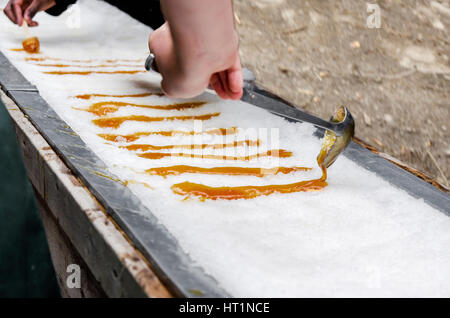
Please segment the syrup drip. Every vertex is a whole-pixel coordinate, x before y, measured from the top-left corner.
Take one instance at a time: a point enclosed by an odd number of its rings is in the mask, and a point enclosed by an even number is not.
[[[128,186],[132,184],[140,184],[145,186],[146,188],[153,189],[150,185],[144,182],[142,182],[134,180],[127,180],[123,181],[121,180],[107,175],[96,171],[93,172],[93,173],[99,176],[110,180],[116,182],[123,184],[124,186]]]
[[[28,37],[30,38],[26,38],[22,43],[23,48],[27,53],[31,54],[35,54],[39,53],[40,47],[40,43],[38,38],[36,37]]]
[[[144,186],[149,189],[152,189],[153,191],[153,187],[152,187],[148,184],[144,182],[141,182],[133,180],[128,180],[123,183],[126,186],[137,184],[143,185]]]

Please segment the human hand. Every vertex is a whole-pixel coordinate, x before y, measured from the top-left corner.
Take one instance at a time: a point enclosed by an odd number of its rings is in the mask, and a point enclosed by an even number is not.
[[[195,96],[200,94],[210,85],[222,99],[230,99],[237,100],[241,98],[243,93],[243,81],[242,70],[238,50],[236,45],[232,50],[227,50],[232,54],[218,54],[208,57],[205,53],[201,59],[188,52],[175,52],[172,35],[167,22],[163,26],[156,30],[150,35],[149,42],[150,51],[155,55],[155,62],[163,78],[161,85],[164,92],[169,96],[176,98],[186,98]],[[194,67],[186,67],[193,59],[195,64]]]
[[[38,26],[38,22],[32,20],[38,12],[47,10],[55,5],[55,0],[10,0],[6,6],[4,10],[5,15],[14,23],[22,27],[23,21],[24,21],[31,27]]]

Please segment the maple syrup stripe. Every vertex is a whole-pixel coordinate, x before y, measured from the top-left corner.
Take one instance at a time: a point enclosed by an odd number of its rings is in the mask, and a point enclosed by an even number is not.
[[[74,96],[75,98],[88,100],[94,97],[105,97],[124,98],[136,98],[154,96],[152,95],[159,96],[163,96],[165,95],[163,93],[151,92],[148,93],[134,94],[123,95],[105,94],[82,94]]]
[[[129,63],[138,62],[142,62],[146,60],[144,59],[90,59],[86,60],[80,59],[66,59],[62,58],[50,57],[40,56],[42,57],[26,57],[25,60],[28,61],[43,62],[48,60],[55,61],[71,62],[78,63],[90,63],[94,62],[107,63],[118,63],[116,62],[124,63],[131,62]],[[12,49],[10,50],[17,51],[25,51],[22,49]]]
[[[120,107],[134,107],[151,109],[166,110],[177,110],[192,109],[200,107],[206,104],[206,102],[195,102],[181,103],[166,105],[144,105],[125,102],[107,101],[102,102],[98,102],[93,104],[88,108],[79,108],[73,107],[74,109],[86,111],[94,114],[98,116],[103,116],[118,111]]]
[[[174,166],[153,168],[146,170],[146,173],[150,175],[154,175],[166,177],[170,175],[178,175],[190,173],[199,174],[217,175],[246,176],[264,177],[264,176],[280,174],[288,174],[299,171],[309,171],[313,168],[303,167],[283,167],[265,168],[243,167],[217,167],[207,168],[184,165],[176,165]]]
[[[214,144],[180,144],[166,145],[160,146],[148,144],[134,144],[126,146],[120,146],[120,148],[126,149],[132,151],[138,151],[136,150],[147,151],[163,150],[172,149],[204,149],[208,148],[217,149],[223,149],[225,148],[246,146],[251,147],[259,146],[261,141],[257,140],[255,141],[249,140],[242,140],[240,141],[235,141],[230,143]]]
[[[177,120],[183,121],[192,120],[208,120],[221,114],[218,111],[217,113],[213,113],[201,115],[191,116],[183,116],[161,117],[150,117],[141,115],[137,115],[118,117],[114,117],[100,118],[91,121],[98,126],[104,128],[116,128],[120,127],[123,123],[127,121],[150,122],[172,121]]]
[[[73,67],[74,68],[115,68],[122,67],[137,68],[141,67],[141,65],[133,64],[105,64],[89,65],[85,65],[55,64],[49,64],[37,63],[33,65],[44,67],[65,68]]]
[[[130,70],[128,71],[110,71],[112,72],[104,71],[53,71],[43,72],[44,74],[53,75],[79,75],[84,76],[94,74],[112,75],[117,74],[133,74],[144,73],[147,71],[143,70]]]
[[[305,192],[320,191],[328,185],[326,181],[327,177],[327,170],[323,163],[324,159],[330,149],[322,149],[317,159],[317,162],[322,171],[322,175],[320,179],[308,180],[294,183],[279,185],[253,186],[255,185],[232,187],[211,187],[206,185],[188,182],[179,183],[172,186],[171,189],[176,194],[186,196],[186,198],[193,196],[198,197],[201,201],[210,200],[216,200],[220,199],[224,200],[253,199],[260,196],[266,196],[278,193],[283,194],[290,193]]]
[[[253,186],[227,187],[212,187],[201,184],[186,182],[176,184],[171,187],[172,191],[176,194],[189,197],[192,196],[198,197],[201,201],[208,200],[216,200],[221,199],[226,200],[249,199],[253,199],[260,196],[267,196],[276,193],[287,193],[306,192],[319,191],[326,187],[327,185],[326,181],[319,179],[311,180],[288,184],[280,185]]]
[[[216,155],[210,154],[203,154],[181,153],[173,153],[149,152],[137,154],[141,158],[157,160],[158,159],[162,159],[166,157],[178,157],[200,159],[227,160],[228,161],[248,161],[259,158],[264,157],[271,157],[284,158],[292,156],[292,152],[287,151],[282,149],[276,150],[270,150],[266,152],[254,154],[255,155],[239,156]]]
[[[115,142],[132,142],[146,136],[157,135],[169,137],[174,136],[181,135],[188,136],[205,134],[212,135],[223,135],[221,136],[237,134],[238,130],[235,126],[230,128],[224,128],[214,129],[203,131],[183,131],[179,130],[161,131],[137,132],[133,134],[126,135],[108,134],[97,134],[102,138],[108,141]]]

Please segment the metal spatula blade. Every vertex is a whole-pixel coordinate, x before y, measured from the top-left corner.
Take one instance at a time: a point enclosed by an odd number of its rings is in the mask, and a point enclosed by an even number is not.
[[[326,130],[321,150],[318,156],[318,161],[322,161],[320,164],[327,168],[333,164],[339,155],[348,145],[352,139],[354,134],[355,124],[352,116],[348,110],[345,106],[341,106],[336,112],[331,119],[331,123],[332,122],[343,125],[340,127],[344,127],[342,134],[338,135],[334,132],[330,130]]]

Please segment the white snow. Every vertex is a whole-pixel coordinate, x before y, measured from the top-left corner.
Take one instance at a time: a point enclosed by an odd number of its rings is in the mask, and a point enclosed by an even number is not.
[[[201,202],[194,198],[186,200],[172,192],[170,188],[173,184],[188,181],[214,186],[281,184],[311,179],[321,174],[315,163],[315,158],[320,148],[320,140],[312,136],[314,129],[309,124],[290,123],[265,111],[242,102],[222,101],[213,95],[203,95],[193,100],[208,101],[206,106],[186,111],[172,111],[122,107],[110,117],[138,114],[150,116],[167,116],[221,112],[219,117],[203,122],[203,129],[237,126],[241,132],[248,128],[267,129],[265,133],[257,136],[264,141],[263,148],[280,148],[295,152],[292,158],[280,159],[280,166],[313,166],[313,171],[261,178],[245,176],[214,176],[187,174],[165,178],[143,174],[145,169],[182,163],[205,167],[230,165],[258,167],[269,162],[244,162],[230,163],[213,160],[170,158],[159,160],[142,159],[115,144],[98,137],[98,133],[128,134],[133,132],[177,129],[194,130],[193,121],[173,121],[149,123],[126,122],[117,129],[102,129],[92,124],[93,114],[73,109],[87,107],[94,102],[110,100],[152,105],[163,105],[177,102],[166,97],[124,98],[98,97],[86,100],[72,98],[78,94],[136,94],[158,89],[160,76],[149,73],[122,75],[59,76],[43,74],[43,71],[83,70],[83,65],[101,64],[108,59],[141,59],[142,66],[147,54],[147,37],[152,30],[105,3],[91,0],[79,2],[81,13],[81,28],[71,30],[66,24],[68,13],[56,18],[42,13],[37,17],[41,25],[31,31],[40,38],[42,55],[67,59],[89,59],[88,63],[72,63],[80,66],[65,69],[42,67],[23,59],[29,55],[8,49],[20,47],[25,33],[2,15],[0,19],[0,49],[22,73],[39,88],[41,94],[54,109],[107,165],[120,180],[136,180],[151,185],[153,190],[138,184],[130,185],[131,189],[179,241],[182,248],[231,295],[239,297],[392,296],[450,297],[450,218],[424,202],[409,195],[344,157],[340,157],[329,171],[328,187],[317,193],[276,194],[251,200]],[[134,143],[147,143],[159,145],[180,143],[224,143],[221,136],[167,137],[153,135],[139,139]],[[276,135],[267,135],[273,129],[279,129],[279,146],[276,142]],[[249,154],[263,151],[251,147]],[[204,153],[219,153],[208,148]],[[42,63],[65,63],[49,60]],[[0,1],[1,8],[7,1]],[[242,133],[237,138],[245,139]]]

